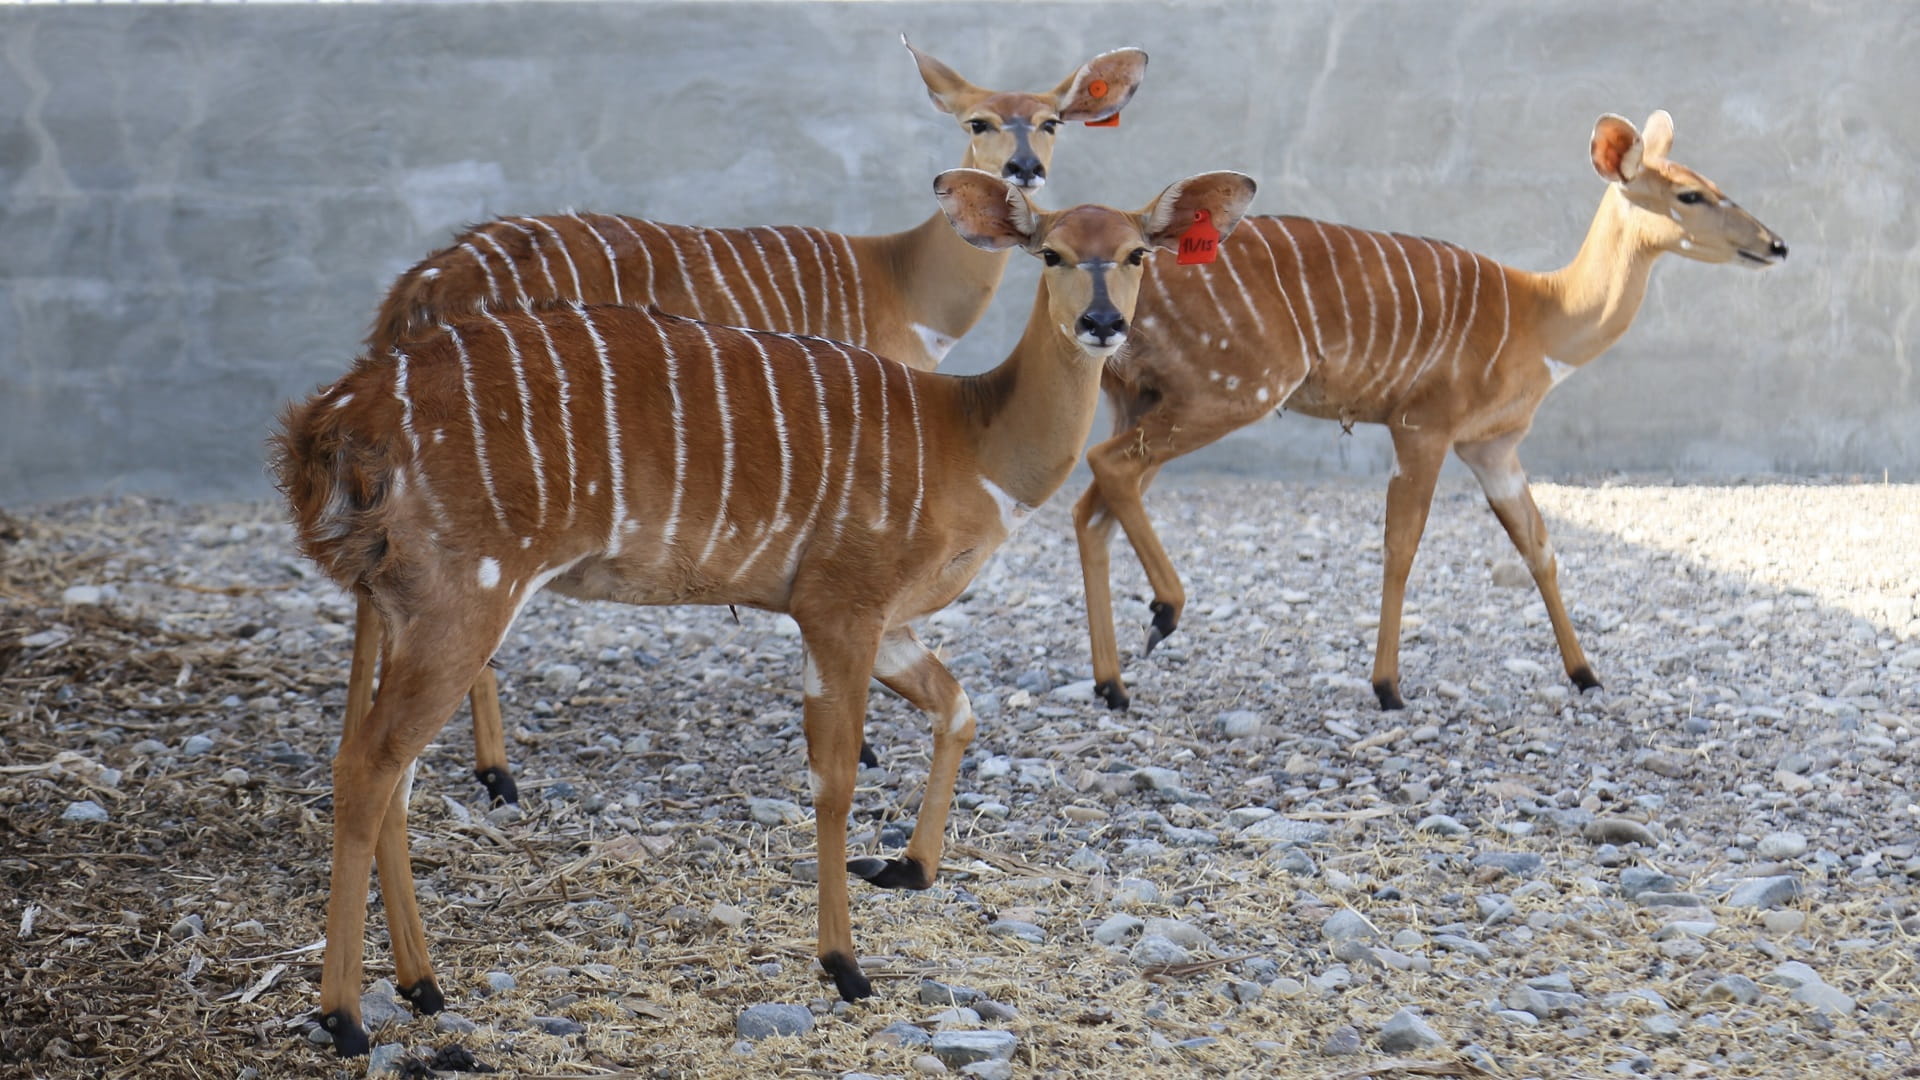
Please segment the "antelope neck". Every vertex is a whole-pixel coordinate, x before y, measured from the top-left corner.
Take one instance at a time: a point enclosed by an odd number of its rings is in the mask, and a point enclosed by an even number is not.
[[[1661,250],[1636,224],[1640,212],[1625,197],[1619,185],[1611,184],[1599,205],[1582,246],[1571,263],[1558,270],[1535,276],[1541,298],[1540,334],[1543,351],[1558,361],[1578,367],[1601,353],[1627,331],[1643,300],[1651,268]]]
[[[936,210],[928,219],[908,231],[872,238],[893,275],[911,321],[955,338],[964,336],[986,311],[1001,280],[1009,259],[1008,251],[992,252],[979,249],[961,239],[942,212]]]
[[[1046,501],[1068,478],[1085,444],[1095,417],[1103,360],[1081,350],[1049,317],[1049,292],[1043,279],[1024,333],[1008,358],[986,374],[956,378],[962,413],[972,431],[981,474],[1026,507],[1035,507]]]

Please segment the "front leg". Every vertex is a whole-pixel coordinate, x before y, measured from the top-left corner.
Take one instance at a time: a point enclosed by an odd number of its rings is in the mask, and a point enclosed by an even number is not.
[[[933,883],[938,868],[960,760],[975,733],[976,721],[968,696],[941,662],[905,627],[890,631],[882,641],[873,674],[886,686],[927,715],[933,721],[935,749],[921,808],[905,856],[891,859],[867,857],[848,862],[849,871],[882,888],[926,889]]]
[[[1557,583],[1557,559],[1543,520],[1531,496],[1529,482],[1516,454],[1525,430],[1481,443],[1458,446],[1457,454],[1474,471],[1493,510],[1530,571],[1546,607],[1567,674],[1576,687],[1583,691],[1601,687],[1584,655],[1563,602]]]
[[[797,617],[806,649],[804,727],[816,817],[816,839],[819,864],[818,958],[844,1000],[853,1001],[872,996],[872,986],[860,969],[851,935],[848,888],[845,876],[830,869],[846,865],[846,829],[858,765],[869,678],[873,670],[881,629],[847,625],[850,614],[843,608],[817,620]]]
[[[1399,691],[1398,652],[1406,583],[1423,533],[1439,471],[1447,448],[1446,438],[1427,436],[1413,429],[1392,428],[1397,468],[1389,483],[1386,513],[1382,595],[1372,685],[1382,709],[1392,710],[1406,707]]]

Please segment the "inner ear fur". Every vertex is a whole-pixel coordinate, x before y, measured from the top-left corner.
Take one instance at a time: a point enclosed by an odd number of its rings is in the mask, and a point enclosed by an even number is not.
[[[913,56],[930,98],[937,109],[950,114],[962,111],[986,92],[970,82],[945,63],[913,46],[903,33],[900,40]]]
[[[1075,122],[1104,120],[1119,112],[1130,100],[1144,78],[1148,57],[1142,49],[1127,47],[1100,54],[1082,66],[1053,90],[1055,106],[1062,119]],[[1096,98],[1089,92],[1095,82],[1105,82],[1106,93]]]
[[[1196,211],[1207,210],[1212,225],[1223,241],[1242,220],[1258,186],[1252,178],[1238,172],[1220,171],[1201,174],[1173,183],[1139,213],[1143,232],[1153,246],[1177,250],[1180,236],[1196,221]]]
[[[934,194],[951,224],[963,239],[979,248],[995,251],[1028,244],[1039,229],[1039,214],[1022,191],[999,177],[981,170],[961,168],[943,172],[934,179]]]
[[[1591,137],[1590,154],[1593,165],[1599,175],[1612,182],[1629,183],[1641,171],[1644,149],[1644,144],[1639,133],[1629,120],[1615,114],[1605,114],[1597,120]]]

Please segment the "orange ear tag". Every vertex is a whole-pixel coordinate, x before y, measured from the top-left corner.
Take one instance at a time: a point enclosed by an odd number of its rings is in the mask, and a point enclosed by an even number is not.
[[[1207,264],[1215,261],[1220,235],[1210,222],[1210,211],[1196,209],[1194,222],[1179,238],[1177,265]]]
[[[1088,84],[1086,91],[1089,96],[1095,99],[1100,99],[1106,97],[1110,87],[1104,80],[1094,79]],[[1120,123],[1119,113],[1115,111],[1113,115],[1101,120],[1084,122],[1086,127],[1117,127]]]

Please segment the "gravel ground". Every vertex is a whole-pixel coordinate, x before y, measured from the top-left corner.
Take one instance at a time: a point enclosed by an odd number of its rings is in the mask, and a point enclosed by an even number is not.
[[[1401,714],[1376,711],[1366,682],[1377,598],[1381,493],[1375,486],[1188,481],[1149,500],[1192,599],[1180,632],[1146,660],[1128,659],[1134,710],[1112,715],[1091,701],[1079,583],[1064,497],[1036,516],[962,601],[923,628],[969,690],[984,723],[965,765],[941,883],[919,895],[854,889],[855,931],[881,995],[854,1008],[833,1004],[812,960],[811,834],[800,731],[798,642],[787,619],[759,613],[533,602],[500,656],[510,742],[525,808],[488,809],[473,779],[464,710],[423,758],[413,806],[414,857],[450,1017],[389,1010],[375,1060],[414,1076],[480,1064],[528,1076],[1610,1076],[1913,1076],[1920,1028],[1920,573],[1920,487],[1860,484],[1539,485],[1574,618],[1606,690],[1576,697],[1562,677],[1543,609],[1477,494],[1443,487],[1411,585]],[[361,1074],[311,1043],[328,852],[328,754],[342,705],[350,603],[295,556],[274,505],[186,507],[123,499],[0,514],[0,1076],[202,1077]],[[853,848],[897,847],[918,803],[931,743],[918,716],[876,690],[869,729],[884,766],[861,774]],[[1128,648],[1145,634],[1144,582],[1118,543],[1116,594]],[[370,920],[369,978],[390,972],[379,905]],[[372,985],[369,1019],[392,1001]]]

